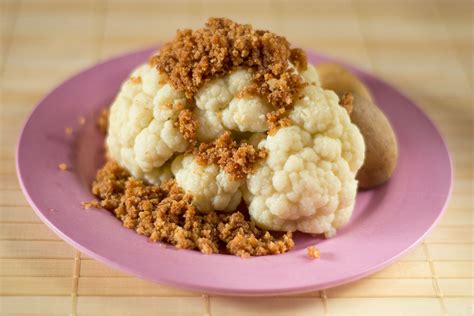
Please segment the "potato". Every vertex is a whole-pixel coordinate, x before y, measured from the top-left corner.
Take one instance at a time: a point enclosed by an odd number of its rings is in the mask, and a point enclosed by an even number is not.
[[[379,185],[387,181],[393,173],[397,163],[398,157],[398,148],[396,138],[393,130],[388,120],[380,109],[371,101],[353,92],[353,109],[350,115],[352,121],[360,130],[364,138],[366,149],[366,156],[362,167],[358,172],[356,177],[359,182],[359,188],[369,189]]]
[[[373,101],[373,98],[369,91],[363,83],[359,81],[359,79],[350,72],[340,65],[332,63],[323,63],[316,66],[320,78],[321,84],[323,88],[335,91],[340,97],[347,92],[351,92],[362,96],[371,101]]]

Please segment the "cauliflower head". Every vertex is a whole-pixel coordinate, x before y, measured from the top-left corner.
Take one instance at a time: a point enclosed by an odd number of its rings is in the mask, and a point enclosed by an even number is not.
[[[184,94],[165,82],[157,70],[147,64],[137,67],[123,84],[110,110],[108,137],[106,141],[110,157],[130,171],[132,175],[156,184],[173,177],[178,185],[193,196],[193,202],[200,211],[234,211],[243,198],[248,206],[251,218],[260,226],[268,229],[320,233],[330,236],[350,218],[354,205],[357,186],[355,175],[363,163],[365,148],[363,138],[356,126],[351,123],[348,113],[339,104],[338,97],[334,92],[322,89],[315,68],[310,65],[303,71],[297,72],[307,84],[303,91],[303,97],[295,101],[288,116],[291,122],[290,126],[279,128],[273,135],[268,135],[267,114],[273,110],[271,104],[259,96],[238,94],[252,83],[252,71],[240,67],[229,74],[213,79],[200,88],[192,100],[186,99]],[[191,107],[193,119],[198,123],[196,136],[198,142],[211,142],[228,130],[249,144],[267,150],[267,157],[256,165],[253,173],[242,179],[234,179],[215,164],[203,165],[196,162],[194,155],[186,150],[191,146],[180,133],[177,122],[180,111]]]

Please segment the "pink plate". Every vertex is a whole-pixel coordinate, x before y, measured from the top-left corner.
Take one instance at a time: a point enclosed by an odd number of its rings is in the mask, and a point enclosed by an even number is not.
[[[180,250],[157,243],[148,242],[146,238],[122,227],[121,223],[106,210],[83,210],[81,202],[93,199],[89,187],[96,170],[101,166],[103,138],[95,127],[95,118],[99,111],[111,103],[121,84],[133,67],[147,60],[152,51],[148,49],[109,60],[82,72],[63,83],[46,96],[36,107],[25,124],[17,147],[17,172],[24,193],[38,216],[60,237],[84,253],[106,264],[145,279],[203,292],[234,295],[269,295],[295,293],[332,287],[355,280],[381,269],[401,256],[420,242],[440,218],[449,197],[452,179],[452,168],[447,148],[435,126],[413,102],[388,84],[367,73],[348,65],[370,88],[380,106],[392,123],[398,137],[400,156],[396,172],[388,183],[374,190],[358,193],[356,207],[350,223],[333,238],[327,240],[297,233],[295,249],[284,255],[257,257],[244,260],[230,255],[205,255],[196,251]],[[308,260],[305,248],[316,243],[321,251],[321,258],[316,261]],[[312,63],[332,60],[319,54],[308,54]],[[65,162],[71,168],[66,172],[58,170],[58,164]],[[65,134],[65,127],[73,127],[73,135]],[[82,116],[86,118],[86,123],[81,125],[78,120]]]

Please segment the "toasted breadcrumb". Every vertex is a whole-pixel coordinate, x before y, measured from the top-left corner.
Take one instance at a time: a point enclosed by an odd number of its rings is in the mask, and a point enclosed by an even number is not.
[[[65,129],[65,133],[68,135],[72,135],[73,131],[74,130],[70,127],[66,127]]]
[[[130,81],[135,84],[138,84],[142,82],[142,81],[141,77],[137,76],[139,77],[134,76],[130,78]]]
[[[192,119],[193,113],[191,109],[185,109],[180,111],[177,122],[174,123],[178,128],[181,134],[186,141],[193,145],[197,145],[197,136],[198,124],[197,120]]]
[[[311,246],[307,247],[307,256],[312,259],[319,259],[320,257],[320,249],[315,246]]]
[[[201,164],[209,164],[213,163],[218,165],[221,169],[225,171],[234,179],[242,179],[253,172],[254,166],[258,160],[263,159],[267,156],[267,151],[264,149],[255,149],[252,145],[245,143],[238,144],[231,136],[231,132],[225,131],[219,138],[212,142],[208,143],[201,143],[198,148],[194,151],[196,161]]]
[[[84,208],[86,209],[95,208],[99,208],[101,207],[101,203],[96,200],[94,200],[87,202],[83,202],[81,203]]]
[[[291,125],[291,121],[286,117],[285,116],[285,112],[286,112],[284,108],[282,108],[275,111],[266,114],[267,119],[267,123],[269,128],[268,134],[270,135],[274,135],[278,129],[282,127],[286,127]]]
[[[349,114],[351,114],[353,110],[353,102],[354,98],[351,92],[347,92],[343,94],[340,101],[340,105],[344,107],[348,113]]]
[[[164,45],[157,54],[151,57],[150,64],[156,67],[166,77],[168,82],[176,89],[184,92],[187,98],[191,99],[205,83],[214,78],[223,76],[231,72],[238,67],[246,67],[254,70],[253,84],[245,90],[249,93],[261,96],[274,106],[275,112],[271,117],[274,122],[280,118],[285,119],[282,115],[286,111],[277,111],[282,108],[287,110],[298,97],[306,84],[300,75],[289,66],[288,59],[299,68],[305,69],[307,65],[305,53],[300,49],[291,49],[288,41],[284,38],[268,31],[255,30],[249,25],[242,25],[225,18],[210,18],[204,28],[194,31],[187,29],[178,31],[174,40]],[[269,121],[270,129],[287,125],[290,121],[286,121],[283,125]]]
[[[277,240],[267,231],[263,231],[256,227],[254,222],[248,221],[244,218],[243,214],[239,212],[236,212],[230,215],[222,216],[223,220],[219,223],[217,227],[219,234],[219,239],[226,242],[226,248],[231,253],[241,257],[258,256],[270,254],[280,254],[289,251],[294,245],[291,231],[284,234],[281,239]]]
[[[181,111],[185,109],[186,107],[186,103],[181,101],[178,101],[174,106],[175,106],[177,110]],[[173,106],[172,104],[171,107],[173,107]]]
[[[58,167],[61,171],[65,171],[68,170],[68,165],[65,163],[60,163],[58,166]]]
[[[106,134],[107,132],[108,126],[109,110],[107,107],[106,109],[102,109],[97,119],[97,122],[96,122],[99,129],[103,134]]]
[[[206,214],[200,214],[192,204],[192,196],[184,193],[174,180],[169,180],[159,185],[150,185],[130,176],[130,174],[113,161],[108,161],[103,168],[98,171],[92,187],[92,191],[99,201],[83,203],[84,207],[101,207],[107,209],[122,221],[124,227],[134,229],[137,233],[147,236],[152,241],[163,241],[171,244],[178,248],[189,249],[197,249],[206,254],[218,253],[221,245],[225,247],[230,254],[243,257],[285,253],[295,246],[290,231],[279,239],[274,238],[269,232],[261,230],[252,222],[245,219],[242,213],[238,212],[231,214],[220,214],[213,212]]]
[[[308,63],[307,58],[305,53],[302,49],[298,48],[294,48],[292,49],[291,50],[289,60],[294,64],[297,69],[301,70],[305,70],[307,67]]]

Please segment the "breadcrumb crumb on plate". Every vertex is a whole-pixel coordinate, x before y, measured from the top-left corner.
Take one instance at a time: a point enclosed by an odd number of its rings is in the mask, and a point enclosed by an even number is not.
[[[82,202],[81,204],[84,208],[85,209],[97,208],[101,208],[101,203],[99,201],[95,200],[93,200],[86,202]]]
[[[320,249],[315,246],[311,246],[307,247],[307,256],[312,259],[319,259],[320,257]]]
[[[101,110],[96,122],[99,129],[104,135],[107,133],[109,116],[109,109],[107,108]]]

